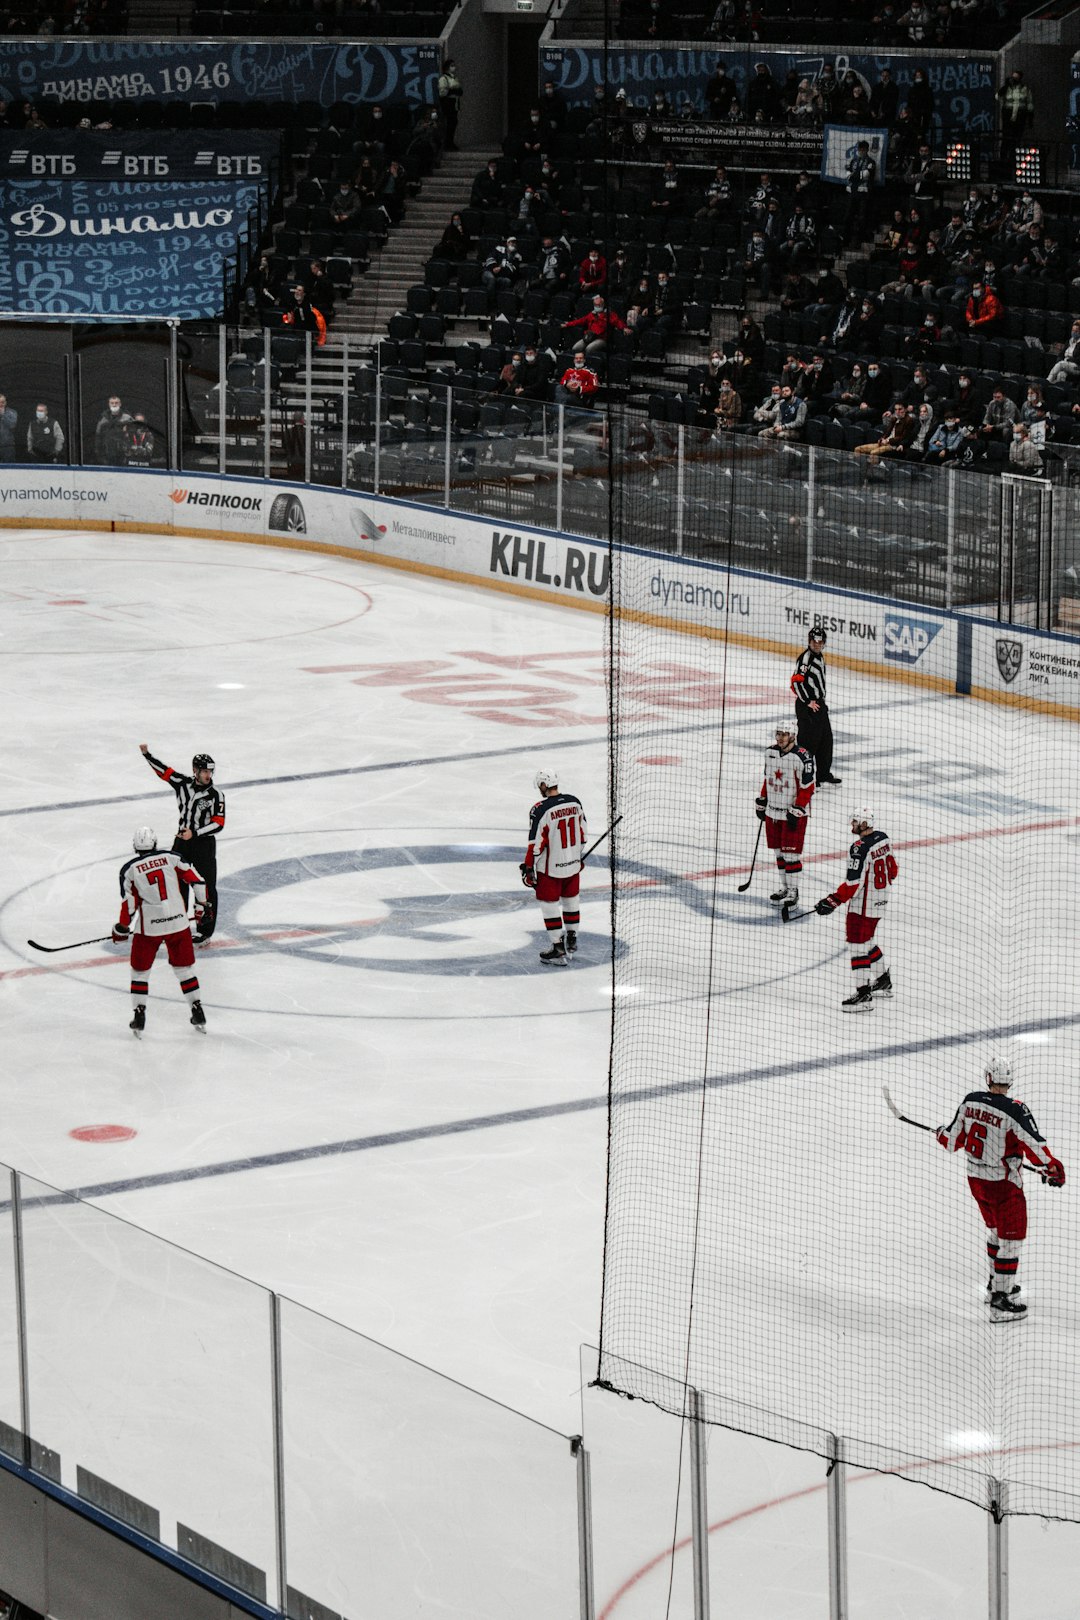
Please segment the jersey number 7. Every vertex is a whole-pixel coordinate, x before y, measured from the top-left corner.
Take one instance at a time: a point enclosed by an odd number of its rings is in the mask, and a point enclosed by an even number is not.
[[[167,900],[167,890],[164,872],[159,868],[144,874],[147,881],[153,884],[157,888],[161,901]]]

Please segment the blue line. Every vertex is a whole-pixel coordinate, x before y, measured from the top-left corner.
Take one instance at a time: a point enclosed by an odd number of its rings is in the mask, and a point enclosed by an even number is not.
[[[39,1199],[27,1200],[27,1205],[65,1202],[74,1199],[93,1199],[359,1152],[604,1109],[608,1104],[607,1094],[433,1124],[334,1142],[80,1187]],[[825,1055],[815,1060],[798,1059],[785,1063],[738,1071],[730,1075],[705,1077],[704,1088],[708,1090],[829,1070],[849,1068],[884,1059],[968,1046],[980,1042],[1008,1039],[1024,1033],[1066,1028],[1080,1023],[1079,1013],[1053,1018],[881,1046],[864,1052]],[[616,1107],[701,1091],[703,1081],[698,1079],[635,1089],[613,1099]],[[10,1201],[0,1203],[0,1211],[10,1208]]]

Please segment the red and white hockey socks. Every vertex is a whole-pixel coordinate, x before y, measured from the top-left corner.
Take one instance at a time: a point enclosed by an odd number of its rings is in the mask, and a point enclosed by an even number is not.
[[[868,944],[850,945],[851,968],[856,977],[857,987],[864,984],[869,985],[887,970],[887,965],[879,946],[872,942]]]
[[[561,901],[557,899],[553,901],[540,900],[540,904],[545,923],[545,927],[549,935],[561,933],[563,925],[563,917]]]
[[[147,1000],[148,992],[148,979],[132,976],[130,983],[130,990],[133,1006],[144,1006]]]
[[[189,1005],[199,998],[199,982],[196,974],[187,968],[173,965],[173,970],[176,976],[185,999]]]

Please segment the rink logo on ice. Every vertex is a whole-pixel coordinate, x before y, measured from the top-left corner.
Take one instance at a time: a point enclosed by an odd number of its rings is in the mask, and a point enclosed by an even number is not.
[[[1023,658],[1023,645],[1022,641],[1002,638],[996,641],[996,658],[999,672],[1005,684],[1010,684],[1015,680],[1021,669]]]
[[[261,498],[235,495],[214,491],[175,489],[170,492],[170,499],[177,505],[198,506],[219,509],[257,512],[261,510],[263,503]]]
[[[886,660],[912,665],[918,662],[923,654],[932,643],[941,629],[940,623],[905,617],[890,617],[885,620],[884,633],[884,655]]]

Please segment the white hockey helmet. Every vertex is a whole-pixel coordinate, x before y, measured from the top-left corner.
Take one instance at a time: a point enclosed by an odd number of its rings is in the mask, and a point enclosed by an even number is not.
[[[784,733],[790,736],[797,736],[797,723],[793,716],[779,718],[773,728],[774,735]]]
[[[985,1068],[985,1079],[987,1085],[1004,1089],[1010,1088],[1014,1082],[1014,1076],[1012,1064],[1006,1059],[994,1057],[987,1062]]]
[[[534,778],[534,784],[539,791],[543,792],[558,787],[558,773],[550,768],[543,768],[537,772]]]
[[[155,850],[157,846],[157,839],[155,831],[147,825],[141,825],[135,829],[132,839],[133,848],[136,853],[143,853]]]
[[[851,820],[852,826],[865,826],[873,829],[875,825],[875,816],[873,810],[865,806],[855,808],[851,814]]]

